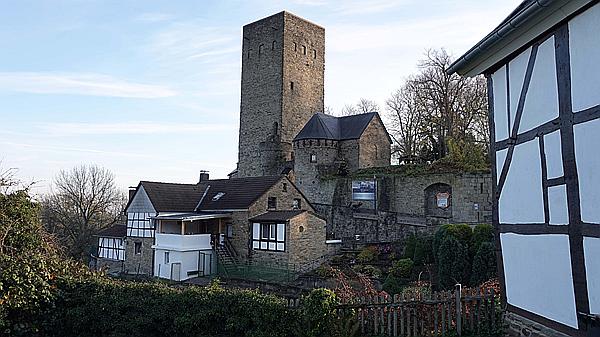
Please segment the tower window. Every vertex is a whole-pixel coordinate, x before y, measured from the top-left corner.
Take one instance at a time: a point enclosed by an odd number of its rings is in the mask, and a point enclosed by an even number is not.
[[[273,41],[272,44],[272,50],[274,50],[276,46],[276,41]]]
[[[310,155],[310,161],[311,163],[315,163],[317,162],[317,158],[316,153],[315,155],[314,153]]]
[[[293,198],[292,208],[297,210],[301,209],[301,199],[297,198],[295,198],[294,200]]]
[[[252,49],[249,49],[247,53],[247,58],[250,59],[251,59],[251,57]]]
[[[262,44],[259,45],[258,53],[259,57],[262,53],[262,52],[264,45]]]
[[[293,43],[294,47],[294,51],[297,51],[297,43],[295,42]]]
[[[277,207],[277,198],[275,197],[269,197],[268,199],[268,203],[267,208],[270,209],[276,209]]]
[[[293,92],[294,88],[294,83],[292,80],[290,83],[290,90],[292,90]]]
[[[287,183],[283,183],[282,188],[283,191],[286,192],[287,192]]]
[[[307,53],[306,45],[305,47],[303,44],[302,49],[302,51],[305,56]]]
[[[313,49],[313,57],[315,60],[317,56],[317,52],[316,49]]]

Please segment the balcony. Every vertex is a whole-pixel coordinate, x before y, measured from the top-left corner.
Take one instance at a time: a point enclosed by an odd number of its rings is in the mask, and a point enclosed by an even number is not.
[[[155,244],[152,248],[158,249],[178,251],[187,251],[208,250],[212,250],[211,239],[211,234],[199,234],[189,235],[173,234],[155,233]]]

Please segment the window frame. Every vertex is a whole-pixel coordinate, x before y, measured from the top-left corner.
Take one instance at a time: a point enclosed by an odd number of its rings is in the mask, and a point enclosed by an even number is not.
[[[277,208],[277,197],[268,197],[267,202],[267,209],[270,210],[276,210]]]
[[[252,250],[275,252],[287,252],[286,232],[287,228],[287,223],[269,222],[263,222],[259,223],[252,223]],[[256,229],[258,226],[258,235]]]
[[[134,242],[134,255],[141,255],[142,253],[142,242]]]

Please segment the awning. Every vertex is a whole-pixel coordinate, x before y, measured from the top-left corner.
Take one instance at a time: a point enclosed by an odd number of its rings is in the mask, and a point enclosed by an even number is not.
[[[228,218],[232,215],[228,213],[213,213],[205,212],[191,213],[163,213],[150,218],[160,220],[168,220],[189,221],[202,220],[224,218]]]

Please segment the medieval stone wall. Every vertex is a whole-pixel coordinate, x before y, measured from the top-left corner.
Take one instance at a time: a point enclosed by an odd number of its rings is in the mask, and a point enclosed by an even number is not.
[[[505,336],[510,337],[567,337],[568,335],[555,330],[540,324],[516,314],[508,311],[505,315],[506,328],[505,331]]]
[[[426,230],[435,225],[447,223],[465,223],[474,224],[491,222],[491,175],[487,173],[447,173],[443,174],[424,174],[412,176],[377,176],[377,201],[352,201],[352,180],[369,180],[373,178],[360,178],[342,177],[320,180],[315,184],[299,186],[305,194],[312,196],[312,203],[319,214],[327,219],[327,232],[328,238],[344,239],[353,238],[358,235],[360,240],[366,242],[389,242],[401,240],[414,228]],[[427,212],[427,201],[441,183],[451,186],[450,204],[448,208],[431,213]]]
[[[363,133],[359,141],[359,168],[376,167],[384,167],[390,165],[391,155],[391,145],[384,126],[378,117],[374,117],[369,124]]]
[[[296,141],[294,145],[295,160],[294,164],[295,182],[297,186],[302,187],[306,197],[310,200],[315,200],[315,192],[319,190],[318,185],[320,182],[320,177],[334,175],[338,173],[339,166],[338,147],[338,141],[317,139],[313,140],[306,140]],[[313,154],[316,158],[316,162],[310,162]]]
[[[310,263],[315,263],[322,260],[328,250],[325,242],[326,238],[326,221],[320,218],[311,212],[306,212],[294,218],[289,221],[289,245],[290,257],[289,262],[301,268]]]

